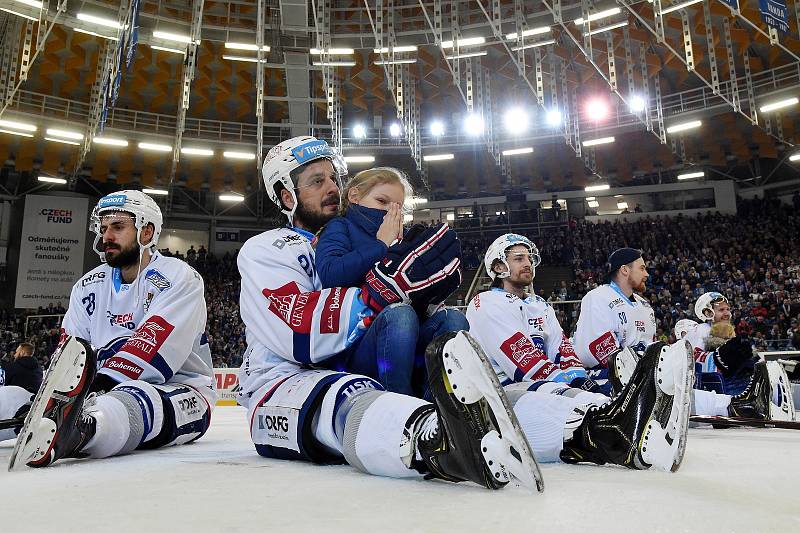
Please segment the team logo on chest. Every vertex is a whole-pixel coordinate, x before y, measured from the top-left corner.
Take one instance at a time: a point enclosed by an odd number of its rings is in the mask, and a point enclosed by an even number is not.
[[[119,326],[124,327],[131,330],[135,330],[135,324],[133,320],[133,313],[129,313],[115,314],[107,310],[107,318],[111,326]]]

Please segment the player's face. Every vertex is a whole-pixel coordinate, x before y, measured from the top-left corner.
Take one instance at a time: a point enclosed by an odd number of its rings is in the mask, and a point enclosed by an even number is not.
[[[713,304],[714,315],[713,320],[714,323],[721,322],[730,322],[731,316],[730,308],[729,304],[723,301],[718,303]]]
[[[405,189],[398,183],[383,183],[373,186],[363,197],[359,197],[357,189],[351,189],[351,192],[355,192],[356,200],[352,202],[365,207],[388,211],[390,204],[395,203],[402,207],[405,199]]]
[[[296,223],[309,231],[316,233],[323,225],[336,216],[339,207],[340,193],[337,179],[337,175],[331,162],[327,160],[319,160],[308,165],[298,177],[296,190],[298,203],[295,213]]]
[[[113,267],[122,268],[134,265],[139,261],[139,246],[137,242],[137,231],[134,223],[134,219],[130,214],[123,212],[119,212],[102,216],[100,226],[100,233],[102,240],[102,246],[105,253],[107,263]]]
[[[640,258],[628,265],[626,265],[629,270],[629,275],[628,273],[630,284],[632,289],[638,292],[643,292],[646,288],[646,281],[649,277],[644,260]]]
[[[506,261],[509,267],[509,275],[507,280],[515,284],[527,286],[533,281],[535,275],[534,271],[533,262],[529,252],[528,248],[523,245],[514,245],[506,251]]]

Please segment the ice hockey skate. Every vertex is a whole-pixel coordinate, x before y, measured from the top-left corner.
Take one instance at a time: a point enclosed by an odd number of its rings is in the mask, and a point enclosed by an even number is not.
[[[419,442],[419,450],[431,476],[456,482],[468,480],[492,489],[499,489],[515,479],[523,486],[540,491],[544,488],[541,474],[529,445],[498,381],[481,348],[466,331],[441,335],[429,345],[426,354],[426,363],[429,375],[429,386],[439,418],[438,428]]]
[[[773,411],[772,391],[770,375],[768,370],[767,363],[762,361],[755,364],[753,372],[753,376],[747,388],[740,394],[732,397],[728,409],[729,416],[756,419],[770,419]]]
[[[670,345],[659,342],[649,346],[627,383],[611,403],[601,407],[591,407],[570,439],[565,442],[561,457],[567,463],[590,462],[599,464],[612,463],[635,469],[653,468],[674,472],[680,467],[685,449],[688,427],[691,387],[694,380],[694,362],[689,345],[683,341]]]
[[[796,420],[796,413],[792,388],[792,384],[789,379],[785,369],[784,365],[777,361],[767,361],[766,368],[768,373],[772,395],[772,400],[770,403],[770,416],[771,420],[777,420],[792,421]]]
[[[611,385],[611,390],[614,395],[619,394],[625,385],[629,382],[641,357],[632,348],[626,347],[611,355],[608,362],[608,378]]]
[[[46,466],[61,458],[72,456],[91,437],[92,425],[82,419],[82,408],[90,386],[96,373],[96,357],[89,343],[77,337],[67,337],[53,355],[51,363],[44,377],[41,387],[33,401],[9,461],[9,470],[13,469],[17,462],[23,462],[32,467],[41,467]]]

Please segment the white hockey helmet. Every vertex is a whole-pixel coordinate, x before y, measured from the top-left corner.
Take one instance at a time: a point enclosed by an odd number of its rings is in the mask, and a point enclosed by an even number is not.
[[[697,326],[697,322],[691,319],[682,319],[677,321],[674,327],[674,332],[676,339],[680,340],[684,334],[687,334],[693,329]]]
[[[492,269],[494,262],[500,260],[510,271],[510,268],[506,260],[506,253],[507,249],[513,246],[521,244],[528,248],[534,270],[542,262],[537,248],[533,242],[526,237],[518,234],[508,233],[497,238],[488,248],[484,258],[484,264],[486,272],[492,280],[505,278],[509,275],[508,271],[500,274],[494,272]]]
[[[326,141],[318,139],[312,136],[298,136],[282,142],[270,149],[264,160],[262,168],[262,177],[270,199],[288,218],[291,224],[297,205],[296,185],[289,174],[294,170],[306,164],[319,159],[326,159],[331,162],[337,175],[337,180],[340,191],[342,187],[342,178],[346,176],[348,172],[344,159],[337,149],[328,145]],[[280,198],[281,189],[286,189],[292,195],[294,206],[290,209],[286,209]]]
[[[124,190],[109,194],[101,198],[93,209],[90,220],[90,230],[95,232],[94,249],[104,263],[106,259],[105,252],[97,247],[102,238],[101,227],[101,219],[104,214],[121,211],[130,213],[134,220],[134,225],[137,230],[137,241],[139,245],[155,251],[163,224],[162,212],[156,202],[149,196],[141,191],[133,190]],[[154,228],[152,240],[146,245],[141,242],[142,229],[151,223]]]
[[[694,307],[695,315],[702,321],[708,321],[713,319],[714,315],[713,304],[721,302],[729,303],[727,298],[722,294],[718,292],[707,292],[700,296],[696,302]]]

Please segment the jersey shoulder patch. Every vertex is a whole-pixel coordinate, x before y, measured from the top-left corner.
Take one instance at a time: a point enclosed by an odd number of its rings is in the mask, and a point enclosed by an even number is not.
[[[82,288],[89,286],[101,284],[105,283],[111,277],[104,265],[101,265],[85,274],[78,281],[76,285]]]

